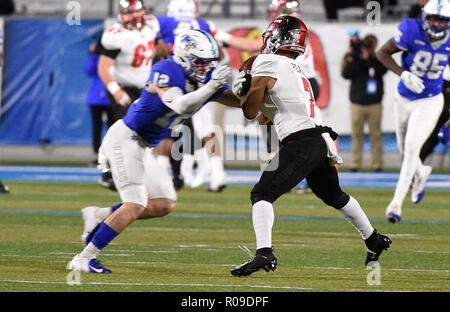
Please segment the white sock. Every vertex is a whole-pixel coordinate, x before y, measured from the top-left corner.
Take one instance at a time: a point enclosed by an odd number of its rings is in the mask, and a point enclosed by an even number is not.
[[[366,215],[360,206],[357,200],[350,196],[349,202],[342,208],[337,210],[342,214],[346,220],[352,224],[358,231],[362,235],[363,239],[367,239],[373,232],[374,230],[371,224]]]
[[[98,254],[99,254],[101,250],[96,247],[91,241],[83,250],[79,255],[80,257],[90,259],[96,258]]]
[[[272,204],[266,201],[261,200],[257,202],[253,205],[252,214],[252,220],[255,234],[256,238],[256,249],[265,248],[272,248],[272,227],[274,223],[274,213]]]
[[[112,213],[111,207],[108,207],[104,208],[99,208],[95,213],[95,217],[99,219],[104,220]]]

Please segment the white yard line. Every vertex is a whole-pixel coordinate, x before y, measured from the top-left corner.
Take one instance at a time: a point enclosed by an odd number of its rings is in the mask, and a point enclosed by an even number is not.
[[[301,290],[313,290],[314,288],[284,286],[257,285],[239,285],[207,284],[201,284],[167,283],[134,283],[112,282],[85,282],[80,285],[89,285],[124,286],[170,286],[203,287],[234,287],[241,288],[245,287],[254,288],[272,289]],[[16,280],[0,280],[0,282],[16,283],[39,284],[67,284],[67,282],[55,281],[38,281]]]
[[[239,264],[238,263],[230,264],[217,264],[193,263],[157,262],[135,261],[115,261],[114,264],[127,264],[150,265],[171,265],[198,266],[216,266],[233,267]],[[382,268],[382,270],[391,271],[419,272],[446,273],[450,273],[450,270],[423,269],[413,269],[391,268]],[[364,270],[364,267],[359,268],[337,267],[330,267],[308,266],[295,266],[295,268],[302,269],[334,270]],[[48,257],[42,256],[27,256],[12,254],[2,254],[0,257],[5,257],[30,258],[34,258],[48,262]],[[105,256],[115,256],[118,254],[102,254]],[[71,260],[73,253],[66,259]],[[65,263],[65,261],[60,260],[52,262],[61,262]],[[21,261],[21,259],[15,259],[15,261]],[[22,260],[25,261],[30,261],[28,260]],[[0,259],[0,261],[4,259]]]

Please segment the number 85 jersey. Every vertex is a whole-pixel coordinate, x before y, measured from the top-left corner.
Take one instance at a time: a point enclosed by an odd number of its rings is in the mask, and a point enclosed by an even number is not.
[[[408,89],[401,80],[398,86],[398,92],[407,99],[412,100],[434,96],[442,92],[443,76],[443,71],[447,65],[450,54],[450,40],[449,32],[442,40],[430,42],[423,26],[423,20],[407,18],[401,22],[396,33],[392,39],[392,41],[399,49],[403,50],[401,58],[401,64],[403,69],[409,71],[422,79],[425,86],[424,90],[421,94],[417,94]]]
[[[152,61],[155,55],[155,43],[160,30],[159,22],[152,16],[147,16],[145,24],[141,30],[133,29],[126,29],[121,23],[117,22],[103,32],[101,43],[101,53],[114,59],[115,61],[110,73],[117,82],[122,85],[142,89],[145,85],[147,79],[151,71]]]

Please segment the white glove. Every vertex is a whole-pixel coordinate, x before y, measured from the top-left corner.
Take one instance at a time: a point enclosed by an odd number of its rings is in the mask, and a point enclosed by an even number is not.
[[[227,82],[231,73],[231,69],[227,66],[226,65],[222,65],[214,70],[210,81],[211,82],[213,87],[217,90],[223,87]]]
[[[422,93],[425,88],[424,84],[422,79],[408,71],[403,71],[400,77],[400,78],[407,88],[411,90],[413,92],[417,94],[418,94]]]
[[[239,98],[241,98],[242,94],[243,84],[245,81],[245,72],[243,71],[241,72],[239,72],[238,76],[233,82],[232,87],[232,91],[235,96]]]

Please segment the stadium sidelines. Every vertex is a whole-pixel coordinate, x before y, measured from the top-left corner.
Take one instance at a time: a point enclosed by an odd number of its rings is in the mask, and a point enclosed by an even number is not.
[[[2,180],[23,181],[52,182],[84,182],[97,183],[100,177],[100,171],[94,167],[61,167],[39,166],[0,166],[0,177]],[[359,172],[355,173],[349,172],[339,172],[340,183],[342,187],[369,188],[395,188],[399,174],[398,172]],[[258,180],[261,174],[260,170],[226,170],[227,176],[227,181],[229,185],[254,185]],[[426,184],[427,189],[446,189],[450,190],[450,174],[439,173],[437,174],[431,174]]]

